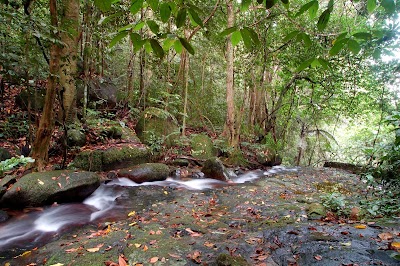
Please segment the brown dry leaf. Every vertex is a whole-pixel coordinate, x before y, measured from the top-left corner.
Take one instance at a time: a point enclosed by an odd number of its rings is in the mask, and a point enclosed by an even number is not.
[[[65,250],[66,253],[73,253],[78,251],[82,249],[82,247],[77,247],[79,248],[73,248]]]
[[[360,224],[353,226],[357,229],[366,229],[367,227],[367,226],[363,224]]]
[[[267,260],[266,259],[270,256],[266,255],[260,255],[262,256],[258,256],[256,259],[256,260],[261,261]]]
[[[215,244],[207,241],[204,243],[204,246],[211,248],[214,248],[215,246]]]
[[[188,254],[187,257],[194,261],[196,263],[200,264],[202,262],[200,256],[201,258],[201,252],[196,250],[196,251],[193,252],[193,254]]]
[[[136,213],[135,211],[130,211],[132,212],[128,213],[128,217],[134,216]]]
[[[127,266],[126,260],[125,259],[123,255],[119,255],[118,262],[119,262],[119,266]]]
[[[148,246],[146,245],[144,245],[143,250],[143,251],[147,251],[148,250]]]
[[[96,248],[91,248],[85,250],[92,253],[99,251],[100,248],[98,247],[94,247]]]
[[[185,231],[189,232],[192,237],[200,237],[203,235],[201,233],[197,232],[194,231],[189,228],[186,228]]]
[[[391,245],[392,248],[398,250],[400,250],[400,242],[392,242]]]
[[[106,261],[104,262],[106,266],[120,266],[118,264],[112,261]]]
[[[137,248],[140,248],[142,245],[138,243],[136,243],[133,245]]]
[[[148,243],[151,245],[153,245],[157,243],[157,240],[152,240]]]
[[[388,240],[393,239],[393,235],[392,234],[388,232],[383,232],[385,233],[378,234],[378,236],[380,239],[386,241],[384,240]]]
[[[150,230],[149,233],[149,235],[155,235],[157,233],[153,230]]]
[[[322,256],[321,255],[317,255],[313,257],[318,261],[321,261],[322,260]]]
[[[169,256],[173,258],[179,259],[182,257],[180,255],[172,253],[168,253]]]
[[[159,259],[158,257],[153,257],[148,261],[152,264],[156,263]]]
[[[61,189],[62,187],[61,183],[58,183],[58,185]]]

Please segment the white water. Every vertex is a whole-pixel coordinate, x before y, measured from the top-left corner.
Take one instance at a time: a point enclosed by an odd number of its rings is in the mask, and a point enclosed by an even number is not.
[[[116,179],[106,184],[102,184],[95,192],[82,203],[68,204],[63,204],[49,207],[43,211],[36,211],[13,218],[4,223],[0,224],[0,251],[5,251],[11,248],[33,246],[45,242],[56,233],[56,235],[63,231],[73,226],[87,224],[105,217],[111,217],[113,213],[118,212],[118,208],[117,199],[127,194],[127,188],[139,186],[166,186],[191,190],[202,190],[231,185],[252,182],[260,178],[281,172],[288,171],[297,171],[297,168],[288,168],[277,166],[265,172],[259,170],[253,171],[237,176],[232,177],[232,181],[230,183],[207,178],[186,180],[177,180],[169,177],[165,181],[149,182],[138,184],[126,178],[122,178]],[[119,211],[123,211],[123,207],[120,207]]]

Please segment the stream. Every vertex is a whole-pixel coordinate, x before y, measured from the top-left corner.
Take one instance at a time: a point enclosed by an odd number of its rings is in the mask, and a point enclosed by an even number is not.
[[[94,223],[102,222],[112,219],[125,218],[127,212],[135,199],[129,196],[129,192],[132,187],[143,186],[158,186],[197,191],[207,190],[220,187],[236,185],[254,181],[262,177],[268,176],[286,171],[292,172],[297,171],[296,168],[288,168],[280,166],[276,166],[267,171],[256,170],[237,176],[233,177],[231,183],[205,178],[201,179],[179,180],[168,177],[165,181],[149,182],[138,184],[126,178],[119,178],[107,183],[103,183],[95,192],[81,203],[72,203],[49,206],[42,209],[21,214],[13,217],[5,222],[0,224],[0,255],[12,249],[21,250],[28,250],[46,244],[59,237],[73,227]]]

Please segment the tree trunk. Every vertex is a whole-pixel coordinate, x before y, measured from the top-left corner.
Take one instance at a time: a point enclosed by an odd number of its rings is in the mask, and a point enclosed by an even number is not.
[[[227,111],[226,120],[225,133],[228,137],[229,142],[231,147],[237,147],[238,143],[235,143],[236,137],[235,138],[236,133],[235,128],[235,114],[234,91],[234,48],[231,42],[231,35],[229,35],[227,39],[226,48],[226,61],[227,65],[226,72],[226,91]],[[234,26],[235,13],[234,15],[233,0],[226,0],[227,12],[227,29]]]
[[[45,99],[45,103],[42,115],[40,119],[39,125],[33,145],[32,156],[35,160],[35,165],[38,171],[43,170],[48,158],[48,150],[54,126],[54,104],[56,96],[56,92],[58,81],[58,76],[60,68],[60,48],[57,43],[53,43],[50,48],[50,56],[49,73],[47,85],[47,90]],[[57,9],[56,0],[50,0],[50,7],[51,23],[54,28],[58,27]],[[59,39],[58,33],[55,33],[54,39]]]
[[[75,122],[77,117],[76,106],[76,92],[75,79],[77,67],[78,41],[80,0],[63,0],[63,16],[61,20],[62,29],[61,36],[61,40],[64,45],[63,49],[61,51],[61,57],[62,61],[60,69],[60,82],[62,97],[63,112],[62,119],[68,124]]]

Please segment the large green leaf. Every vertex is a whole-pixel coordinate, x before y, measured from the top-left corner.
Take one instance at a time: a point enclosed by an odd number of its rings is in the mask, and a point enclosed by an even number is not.
[[[290,32],[288,35],[287,34],[283,40],[283,42],[286,42],[293,39],[295,37],[300,33],[298,30],[297,30]]]
[[[158,57],[162,59],[164,57],[165,53],[163,49],[157,40],[153,39],[150,39],[150,44],[153,51],[156,55]]]
[[[305,69],[311,65],[311,63],[316,59],[313,57],[305,61],[297,67],[296,72],[299,72]]]
[[[347,44],[350,51],[354,54],[358,54],[360,52],[361,48],[360,44],[356,41],[352,39],[349,39]]]
[[[186,8],[183,8],[179,10],[176,18],[176,24],[177,28],[179,28],[183,26],[185,24],[186,20],[187,11]]]
[[[372,34],[365,32],[360,32],[353,34],[353,37],[358,39],[369,40],[372,38]]]
[[[114,46],[121,40],[128,35],[129,32],[127,31],[124,31],[120,32],[114,36],[114,37],[111,41],[109,45],[110,48]]]
[[[283,4],[288,5],[289,4],[289,0],[281,0],[281,1]]]
[[[265,3],[266,9],[268,9],[272,8],[275,4],[275,0],[266,0]]]
[[[157,35],[159,31],[159,26],[156,22],[152,20],[149,20],[146,22],[152,32]]]
[[[367,9],[369,13],[371,13],[375,10],[376,6],[376,0],[367,0]]]
[[[112,1],[113,0],[94,0],[94,2],[95,6],[101,10],[102,12],[106,12],[110,10],[111,9]]]
[[[236,31],[232,33],[231,38],[231,42],[233,46],[235,46],[242,40],[242,36],[240,32],[241,31]]]
[[[386,13],[391,14],[395,12],[395,8],[396,6],[393,0],[382,0],[381,2],[381,6],[385,9]]]
[[[167,51],[171,48],[175,41],[176,40],[168,38],[166,39],[165,39],[163,43],[163,47],[164,51]]]
[[[302,33],[301,36],[305,46],[307,47],[311,46],[312,42],[310,38],[306,33]]]
[[[253,0],[242,0],[240,6],[240,11],[242,12],[247,11],[252,1]]]
[[[321,15],[319,18],[317,25],[317,27],[319,31],[323,31],[326,27],[329,21],[332,10],[331,8],[327,8]]]
[[[193,8],[189,8],[188,10],[189,14],[195,23],[200,26],[203,27],[203,23],[198,14]]]
[[[249,27],[243,27],[243,30],[248,31],[248,33],[249,33],[253,43],[256,45],[259,45],[260,43],[257,33],[251,28]]]
[[[174,44],[174,48],[177,53],[182,53],[183,47],[180,41],[178,40],[176,40]]]
[[[342,39],[338,41],[336,41],[332,48],[331,48],[329,52],[330,56],[334,56],[338,54],[342,49],[347,42],[348,42],[349,38],[346,38]]]
[[[309,11],[309,15],[311,19],[314,19],[317,15],[317,14],[319,7],[319,2],[316,0],[312,2],[314,3],[313,4],[310,8]]]
[[[140,11],[143,5],[143,1],[145,0],[133,0],[131,4],[130,11],[132,15],[134,15]]]
[[[318,1],[314,0],[312,1],[311,1],[303,5],[295,15],[295,17],[297,17],[301,15],[308,10],[315,4],[313,3]]]
[[[171,15],[171,11],[172,11],[170,6],[168,2],[163,2],[160,6],[160,17],[162,22],[166,23],[169,19]]]
[[[252,47],[252,38],[250,32],[246,29],[244,28],[240,30],[242,38],[246,48],[249,49],[253,48]]]
[[[188,41],[184,38],[179,38],[179,40],[182,45],[190,54],[194,55],[195,53],[194,49]]]
[[[146,1],[153,11],[156,11],[158,8],[159,0],[146,0]]]
[[[237,30],[237,27],[235,26],[233,27],[231,27],[226,29],[219,34],[221,36],[219,37],[224,37],[232,33]]]
[[[130,36],[131,41],[133,45],[134,51],[136,52],[140,50],[142,48],[146,41],[144,40],[142,40],[141,36],[137,33],[131,33]]]
[[[138,25],[137,23],[133,29],[135,31],[137,31],[142,29],[146,23],[143,21],[141,22],[138,23]]]
[[[320,64],[324,69],[328,70],[330,66],[330,63],[326,60],[322,58],[318,58],[318,60]]]

